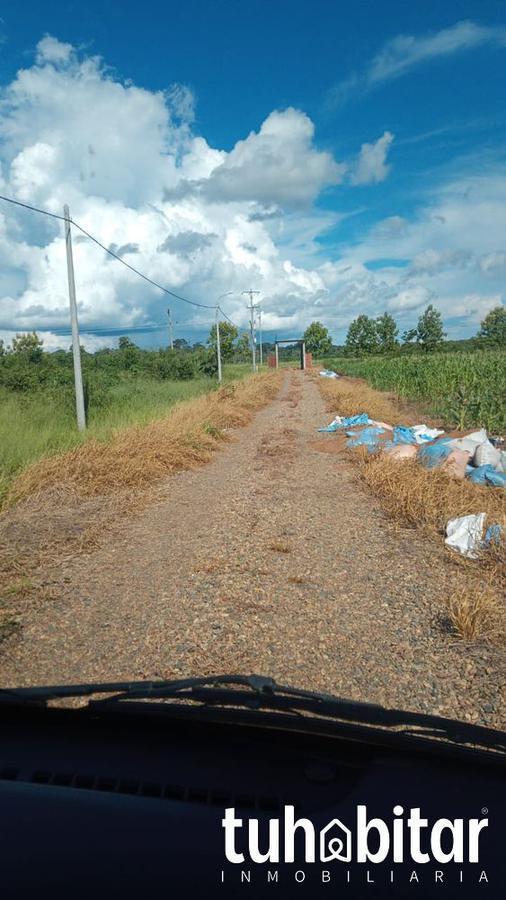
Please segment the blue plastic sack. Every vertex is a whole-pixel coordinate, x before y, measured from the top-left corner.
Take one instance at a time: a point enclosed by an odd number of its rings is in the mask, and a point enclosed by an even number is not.
[[[362,429],[359,433],[350,438],[347,442],[347,447],[366,446],[369,452],[372,452],[379,447],[378,435],[382,434],[386,431],[380,427],[367,427]]]
[[[489,546],[490,544],[499,545],[501,541],[504,529],[501,525],[497,524],[491,524],[486,530],[484,541],[485,546]]]
[[[428,468],[436,468],[444,462],[452,451],[452,447],[445,441],[441,441],[436,443],[421,446],[418,452],[418,458],[421,463]]]
[[[340,423],[331,423],[330,425],[318,429],[319,432],[333,432],[345,428],[353,427],[359,425],[365,425],[369,424],[371,420],[367,414],[364,413],[353,416],[343,418]]]
[[[506,487],[506,475],[502,473],[497,472],[491,464],[487,464],[474,468],[468,479],[475,484],[484,485],[491,485],[497,487]]]
[[[402,444],[417,444],[416,438],[411,428],[404,426],[396,426],[393,430],[393,445],[396,446]]]
[[[327,426],[319,428],[318,431],[321,432],[331,433],[335,432],[343,427],[344,426],[340,423],[332,423]]]

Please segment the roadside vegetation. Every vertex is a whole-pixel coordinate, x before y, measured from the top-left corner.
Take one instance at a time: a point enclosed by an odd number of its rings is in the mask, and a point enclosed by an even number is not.
[[[427,403],[429,414],[442,419],[450,427],[463,429],[473,426],[483,426],[493,433],[501,433],[506,427],[506,351],[498,349],[471,352],[435,353],[428,354],[422,353],[393,356],[366,356],[360,359],[345,357],[324,360],[324,365],[346,375],[363,378],[373,387],[385,391],[391,391],[405,399]]]
[[[349,326],[345,346],[332,348],[332,353],[317,354],[321,365],[346,375],[363,378],[376,389],[393,392],[399,397],[425,404],[428,413],[441,419],[449,427],[463,429],[474,426],[482,426],[494,433],[503,431],[506,426],[506,308],[498,307],[488,313],[475,337],[461,341],[446,341],[441,314],[432,304],[420,316],[416,327],[404,332],[401,342],[396,320],[387,312],[375,319],[360,314]]]
[[[118,349],[103,349],[91,354],[82,349],[81,354],[88,428],[84,434],[76,429],[72,353],[68,351],[45,352],[42,342],[35,333],[16,336],[9,348],[0,346],[0,506],[5,498],[12,479],[28,465],[45,456],[70,449],[90,440],[108,443],[117,431],[134,424],[143,425],[164,416],[174,404],[195,398],[207,392],[216,390],[216,353],[210,335],[210,347],[190,347],[182,340],[174,350],[142,350],[125,337],[120,339]],[[226,323],[221,323],[224,328],[223,376],[225,382],[241,378],[251,370],[244,360],[244,347],[237,344],[237,334],[231,333]]]

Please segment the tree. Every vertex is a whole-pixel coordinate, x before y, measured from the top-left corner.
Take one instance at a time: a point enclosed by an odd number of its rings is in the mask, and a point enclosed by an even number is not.
[[[376,351],[378,343],[376,322],[365,314],[361,314],[350,324],[347,335],[345,345],[348,353],[355,355],[369,354]]]
[[[120,336],[118,342],[118,346],[120,350],[126,350],[136,346],[130,339],[128,336]]]
[[[312,354],[316,357],[321,357],[329,354],[332,347],[332,341],[329,334],[328,329],[319,322],[315,321],[309,325],[303,335],[303,340],[305,341],[306,351]]]
[[[423,347],[427,351],[433,351],[440,345],[446,335],[443,329],[443,324],[441,314],[437,308],[430,304],[418,320],[417,331],[417,340]]]
[[[402,337],[403,342],[407,344],[415,342],[417,339],[417,328],[410,328],[412,329],[405,330]]]
[[[135,344],[128,336],[120,336],[118,343],[120,354],[121,363],[119,364],[125,369],[132,369],[139,363],[139,349]]]
[[[238,329],[232,323],[222,320],[219,324],[220,346],[222,360],[231,360],[234,354],[234,342],[238,336]],[[213,325],[208,340],[209,347],[216,353],[216,325]]]
[[[28,362],[33,362],[37,363],[41,361],[43,356],[43,341],[39,338],[35,332],[23,334],[16,334],[12,341],[12,353]]]
[[[240,361],[244,361],[248,360],[251,356],[251,349],[249,336],[245,333],[238,338],[236,344],[235,353],[235,357]]]
[[[398,347],[398,328],[394,318],[389,313],[385,312],[384,314],[376,319],[376,329],[378,341],[378,348],[380,352],[390,352],[394,350]]]
[[[478,338],[485,340],[489,343],[501,346],[506,345],[506,308],[502,306],[497,306],[490,311],[481,323],[478,334]]]

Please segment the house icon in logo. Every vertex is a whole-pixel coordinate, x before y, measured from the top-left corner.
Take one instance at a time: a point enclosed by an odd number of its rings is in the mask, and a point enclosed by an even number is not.
[[[320,833],[320,861],[327,862],[335,859],[344,862],[351,862],[351,832],[339,819],[332,819]]]

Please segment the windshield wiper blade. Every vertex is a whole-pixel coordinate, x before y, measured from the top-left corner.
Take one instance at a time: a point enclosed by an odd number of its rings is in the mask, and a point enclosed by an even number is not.
[[[438,716],[387,708],[366,702],[347,700],[328,694],[277,684],[272,678],[258,675],[224,674],[220,675],[161,681],[122,682],[34,687],[0,690],[0,699],[40,703],[67,698],[90,697],[90,706],[98,707],[124,701],[161,700],[189,701],[206,707],[239,708],[274,711],[300,715],[306,714],[334,721],[366,726],[415,737],[439,739],[457,744],[474,745],[506,754],[506,732]]]

